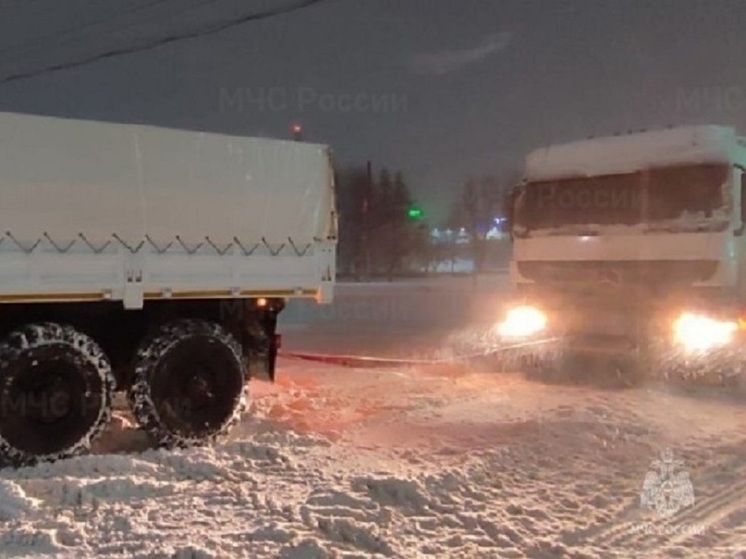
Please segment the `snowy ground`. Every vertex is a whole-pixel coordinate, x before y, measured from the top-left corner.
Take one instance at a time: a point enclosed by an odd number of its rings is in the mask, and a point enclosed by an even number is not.
[[[215,448],[173,452],[147,450],[147,443],[122,415],[93,455],[50,465],[0,472],[0,557],[46,557],[282,558],[458,557],[469,558],[651,558],[662,557],[743,559],[746,555],[746,402],[715,392],[686,394],[655,386],[613,390],[532,382],[518,374],[476,370],[460,365],[394,370],[357,370],[283,359],[276,384],[252,384],[252,410],[228,442]],[[366,340],[386,354],[426,352],[426,331],[411,325],[395,336],[391,327],[378,329],[361,315],[341,342],[339,323],[319,316],[293,321],[291,312],[286,343],[291,348],[363,351]],[[668,517],[640,506],[640,495],[647,476],[661,468],[651,463],[669,448],[693,486],[694,502]],[[350,287],[347,297],[379,289],[377,297],[384,302],[407,287]],[[443,322],[430,338],[432,347],[454,342]],[[658,492],[655,501],[676,508],[676,493]],[[681,488],[683,477],[677,477],[671,488]],[[450,323],[459,325],[466,316],[457,315]],[[376,321],[390,324],[384,313]],[[408,288],[421,294],[422,285]]]

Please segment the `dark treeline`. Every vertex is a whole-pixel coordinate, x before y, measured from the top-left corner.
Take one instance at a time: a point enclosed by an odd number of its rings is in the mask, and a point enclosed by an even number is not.
[[[474,262],[474,271],[478,273],[483,270],[489,250],[486,234],[495,224],[495,218],[502,216],[505,197],[513,182],[491,176],[467,179],[454,194],[454,202],[448,218],[444,223],[433,223],[423,216],[417,214],[417,206],[402,173],[384,169],[374,173],[364,166],[336,170],[336,179],[339,216],[338,270],[340,275],[357,279],[384,278],[425,273],[433,264],[457,258],[468,258]],[[431,227],[452,231],[454,235],[435,239],[430,236]],[[462,229],[469,240],[466,246],[456,246],[456,238]]]
[[[401,172],[394,172],[384,169],[373,175],[366,167],[341,170],[336,174],[340,237],[338,250],[339,273],[360,279],[368,277],[392,277],[404,274],[425,264],[423,260],[426,250],[428,231],[424,221],[409,217],[408,212],[413,203],[410,191]]]

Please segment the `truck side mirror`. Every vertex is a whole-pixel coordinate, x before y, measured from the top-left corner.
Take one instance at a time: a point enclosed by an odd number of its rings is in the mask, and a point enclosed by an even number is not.
[[[739,218],[740,220],[740,224],[738,228],[734,232],[734,236],[742,236],[746,228],[746,170],[742,169],[740,180],[740,214]]]
[[[508,192],[505,197],[503,212],[506,222],[506,229],[512,241],[513,239],[513,229],[515,221],[515,207],[518,196],[520,192],[520,186],[513,186]]]
[[[741,220],[742,226],[746,217],[746,171],[741,173],[740,196],[740,202]]]

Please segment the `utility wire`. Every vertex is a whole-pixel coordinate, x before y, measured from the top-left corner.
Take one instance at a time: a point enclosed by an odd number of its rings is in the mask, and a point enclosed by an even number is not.
[[[51,45],[41,45],[21,53],[17,56],[21,57],[35,54],[49,49],[53,46],[60,47],[73,44],[79,37],[75,37],[76,33],[90,27],[97,27],[106,25],[106,18],[102,18],[67,30],[57,35],[51,35],[47,37],[53,39],[57,37],[61,38],[69,35],[71,36],[66,39]],[[175,11],[171,11],[167,14],[162,14],[171,17],[202,8],[208,5],[217,3],[222,0],[203,0]],[[158,5],[165,4],[171,0],[152,0],[149,4],[140,6],[114,15],[109,21],[115,21],[121,17],[128,14],[156,7]],[[156,17],[146,17],[118,27],[114,32],[118,33],[141,26],[157,19]],[[0,56],[6,52],[0,51]]]
[[[148,42],[140,46],[114,49],[93,55],[75,61],[51,65],[35,71],[21,72],[9,75],[0,79],[0,85],[36,77],[42,75],[74,68],[113,58],[150,50],[181,41],[198,38],[219,33],[242,24],[291,13],[301,10],[324,1],[325,0],[303,0],[293,5],[243,16],[226,22],[218,23],[200,30],[171,35]]]
[[[108,21],[116,20],[124,16],[146,10],[157,5],[171,1],[169,0],[151,0],[147,3],[134,6],[103,18],[92,19],[75,26],[69,27],[60,32],[40,37],[34,37],[33,39],[12,45],[0,50],[0,55],[15,54],[22,56],[44,50],[50,46],[58,46],[68,41],[59,42],[59,40],[70,36],[74,36],[84,30],[104,24]],[[51,40],[46,43],[39,44],[39,41],[46,41]],[[23,51],[28,47],[36,47],[29,50]]]

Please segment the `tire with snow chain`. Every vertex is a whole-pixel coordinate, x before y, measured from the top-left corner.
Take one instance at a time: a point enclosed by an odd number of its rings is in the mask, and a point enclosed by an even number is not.
[[[10,334],[0,345],[0,460],[15,465],[23,465],[66,458],[88,451],[92,442],[107,426],[111,417],[112,398],[115,387],[115,379],[108,359],[99,346],[89,337],[68,326],[46,323],[26,326]]]
[[[216,324],[198,320],[182,320],[165,325],[152,336],[146,339],[137,351],[129,397],[130,404],[138,423],[158,445],[173,448],[208,444],[227,433],[240,417],[246,406],[245,386],[247,378],[247,365],[240,345],[232,335]]]

